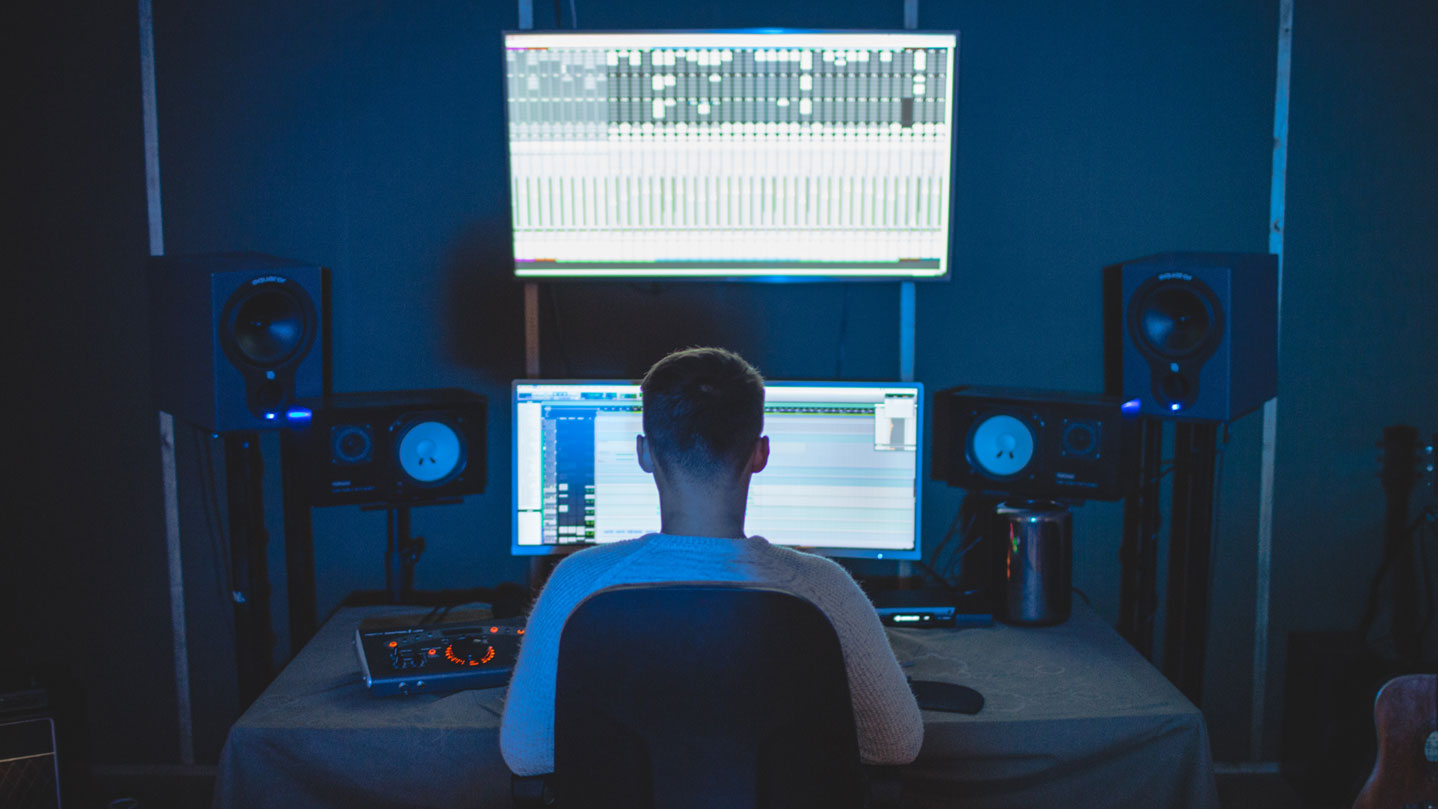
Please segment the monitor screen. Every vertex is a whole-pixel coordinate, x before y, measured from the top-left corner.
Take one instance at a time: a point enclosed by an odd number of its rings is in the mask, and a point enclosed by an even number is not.
[[[519,278],[894,278],[941,278],[949,272],[953,109],[957,40],[955,32],[509,32],[505,34],[509,163],[515,272]]]
[[[922,467],[922,386],[917,383],[870,383],[766,382],[764,429],[771,446],[768,466],[751,479],[745,529],[776,544],[803,547],[826,555],[886,559],[919,559],[920,472]],[[638,466],[635,437],[643,431],[640,386],[632,382],[528,381],[513,383],[514,517],[512,552],[518,555],[560,553],[590,545],[634,538],[660,529],[659,497],[653,478]]]

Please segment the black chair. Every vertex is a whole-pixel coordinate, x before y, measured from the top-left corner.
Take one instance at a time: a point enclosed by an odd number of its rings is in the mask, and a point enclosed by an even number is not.
[[[515,778],[515,803],[581,809],[612,807],[627,809],[736,809],[743,807],[842,809],[872,806],[871,792],[878,791],[883,802],[897,804],[896,768],[865,768],[860,762],[848,684],[837,636],[825,615],[809,601],[779,590],[718,585],[633,585],[605,589],[584,600],[568,618],[561,635],[556,686],[555,772],[543,780]]]

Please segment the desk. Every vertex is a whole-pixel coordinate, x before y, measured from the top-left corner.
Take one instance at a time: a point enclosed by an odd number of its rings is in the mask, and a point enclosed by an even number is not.
[[[895,653],[912,678],[948,680],[972,686],[986,697],[985,709],[975,716],[925,712],[925,739],[919,760],[905,770],[905,791],[918,807],[1183,807],[1216,809],[1217,803],[1206,724],[1197,709],[1086,605],[1077,603],[1071,620],[1057,627],[1027,630],[1006,626],[961,630],[889,630]],[[361,681],[351,638],[362,617],[417,611],[411,607],[345,608],[332,617],[231,729],[219,763],[214,809],[413,807],[509,807],[509,776],[497,746],[505,689],[393,698],[371,698]]]

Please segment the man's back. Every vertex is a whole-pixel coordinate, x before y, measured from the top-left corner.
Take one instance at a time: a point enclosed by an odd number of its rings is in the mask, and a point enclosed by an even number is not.
[[[765,585],[791,592],[813,602],[831,621],[840,640],[851,690],[862,759],[869,764],[905,764],[917,756],[923,732],[919,711],[869,601],[846,571],[828,559],[776,546],[759,537],[737,539],[650,534],[635,540],[592,548],[571,556],[557,567],[534,608],[511,686],[501,729],[501,749],[510,769],[521,775],[543,774],[553,770],[554,689],[560,631],[570,612],[589,594],[616,584],[706,582]]]

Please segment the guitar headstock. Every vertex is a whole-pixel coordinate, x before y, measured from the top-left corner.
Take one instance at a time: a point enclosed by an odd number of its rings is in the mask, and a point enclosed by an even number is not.
[[[1384,428],[1379,455],[1383,487],[1390,492],[1411,492],[1415,487],[1422,486],[1421,496],[1430,499],[1438,495],[1438,432],[1421,439],[1417,429],[1407,425],[1395,425]]]

